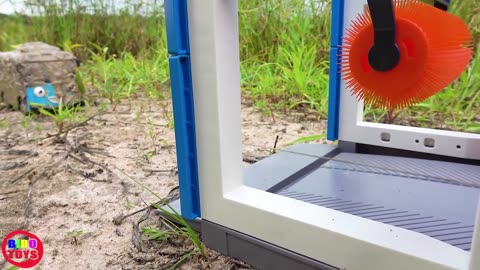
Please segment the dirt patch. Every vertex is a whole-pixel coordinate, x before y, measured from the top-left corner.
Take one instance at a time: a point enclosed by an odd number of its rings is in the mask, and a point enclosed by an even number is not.
[[[174,194],[177,189],[177,176],[174,131],[171,127],[171,106],[142,99],[133,101],[121,103],[116,112],[108,111],[98,114],[98,107],[92,107],[84,113],[87,117],[96,115],[80,126],[71,130],[65,140],[59,142],[52,134],[56,133],[54,123],[46,117],[37,117],[27,124],[22,113],[3,109],[0,113],[0,201],[0,240],[13,229],[26,229],[38,235],[44,242],[45,254],[41,263],[34,269],[162,269],[190,249],[189,243],[170,241],[153,242],[141,240],[142,249],[135,242],[138,229],[148,225],[159,225],[158,216],[148,215],[138,228],[134,226],[147,211],[140,211],[157,199],[120,173],[120,170],[140,181],[163,197]],[[305,118],[265,117],[250,107],[244,106],[242,111],[244,155],[248,161],[269,155],[278,135],[278,147],[304,136],[324,133],[325,122],[303,122]],[[249,269],[247,265],[209,250],[206,258],[195,257],[182,265],[179,269]],[[117,218],[139,211],[118,222]],[[7,266],[4,261],[0,261],[0,268]]]

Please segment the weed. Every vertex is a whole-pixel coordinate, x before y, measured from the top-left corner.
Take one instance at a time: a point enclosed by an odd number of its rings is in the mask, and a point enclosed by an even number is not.
[[[164,146],[167,150],[170,155],[172,153],[170,147],[170,146],[167,140],[163,139],[161,139],[160,142],[162,145],[163,148]]]
[[[25,130],[25,134],[28,141],[29,139],[29,131],[30,125],[33,119],[33,116],[31,115],[27,115],[23,117],[20,122],[21,127]]]
[[[4,120],[0,121],[0,129],[6,129],[10,126],[9,122],[8,122]]]
[[[147,236],[151,240],[164,241],[177,236],[182,235],[183,229],[179,227],[169,220],[161,216],[162,223],[169,229],[167,230],[161,230],[154,228],[150,227],[146,227],[142,228],[142,233]],[[171,270],[176,269],[179,265],[192,256],[196,253],[196,249],[194,249],[182,255],[177,261],[167,269]]]
[[[60,99],[59,106],[55,109],[49,110],[45,108],[39,107],[39,112],[43,115],[47,116],[54,120],[58,131],[58,136],[60,139],[65,130],[66,121],[73,120],[75,116],[75,114],[78,110],[78,106],[64,106],[62,100],[63,99]]]
[[[134,204],[128,200],[128,197],[126,197],[126,202],[124,203],[124,207],[128,210],[132,209],[133,207],[134,209]]]
[[[142,183],[129,175],[123,171],[117,168],[118,171],[126,177],[140,186],[158,199],[168,210],[161,206],[154,203],[150,205],[165,214],[169,219],[163,217],[162,220],[169,230],[163,232],[150,228],[146,228],[143,230],[148,236],[153,237],[157,239],[165,239],[174,235],[182,237],[189,240],[189,242],[195,247],[188,255],[179,259],[183,261],[189,258],[195,254],[199,254],[205,257],[206,255],[206,251],[205,247],[201,241],[199,236],[181,215],[162,198]]]
[[[167,120],[168,118],[168,127],[169,129],[173,129],[175,125],[174,121],[173,112],[171,112],[166,115],[168,115]]]
[[[147,124],[147,134],[151,141],[153,149],[153,154],[156,153],[157,149],[157,147],[156,142],[157,138],[155,130],[155,126],[154,126],[150,117],[148,117]]]
[[[150,163],[152,158],[155,153],[154,151],[148,151],[143,154],[143,155],[145,158],[148,164],[149,163]]]
[[[83,230],[74,230],[66,233],[65,237],[70,240],[70,243],[74,245],[78,245],[79,243],[79,237],[84,234]]]
[[[141,94],[153,99],[157,99],[162,100],[170,97],[170,92],[163,86],[169,79],[167,49],[158,50],[159,54],[153,58],[147,58],[147,55],[142,58],[138,58],[127,52],[123,53],[119,56],[109,57],[109,48],[103,48],[97,45],[93,45],[97,50],[91,50],[91,55],[92,59],[87,66],[83,67],[84,72],[90,75],[91,85],[97,89],[99,96],[108,99],[114,112],[122,99],[133,99],[137,94]]]
[[[119,55],[126,50],[136,55],[145,52],[154,52],[156,48],[166,47],[165,19],[163,15],[163,1],[137,1],[127,0],[124,6],[119,6],[118,2],[101,0],[76,0],[68,1],[46,0],[23,0],[27,12],[36,16],[21,16],[9,17],[2,22],[4,36],[4,40],[0,42],[3,48],[28,40],[39,40],[65,48],[65,45],[79,44],[83,45],[71,48],[82,60],[89,59],[89,49],[95,49],[90,43],[101,44],[109,49],[110,53]]]
[[[44,128],[40,125],[36,125],[35,127],[35,131],[37,132],[41,132],[43,129]]]
[[[81,96],[81,98],[84,98],[86,93],[86,88],[84,82],[82,73],[79,71],[78,70],[75,74],[75,79],[79,92]]]
[[[108,77],[105,73],[105,77],[104,86],[100,89],[102,89],[102,93],[101,94],[109,100],[111,105],[113,105],[113,106],[112,110],[115,111],[117,106],[119,105],[121,100],[123,96],[123,90],[125,86],[126,85],[114,85],[113,82],[114,79],[112,77]]]
[[[287,144],[288,145],[290,145],[302,143],[306,143],[319,140],[324,139],[326,138],[326,134],[315,134],[317,135],[312,135],[301,137]]]

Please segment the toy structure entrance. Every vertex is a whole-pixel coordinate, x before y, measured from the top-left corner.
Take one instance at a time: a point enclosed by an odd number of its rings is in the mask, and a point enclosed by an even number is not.
[[[341,139],[338,146],[313,144],[292,146],[287,152],[280,152],[245,169],[242,168],[240,101],[240,63],[237,0],[194,0],[184,1],[166,0],[166,5],[170,52],[177,142],[182,213],[187,219],[201,222],[203,240],[207,245],[224,253],[244,260],[262,269],[346,269],[350,270],[401,269],[458,269],[469,270],[480,269],[478,256],[480,224],[477,212],[480,195],[480,169],[477,165],[480,146],[478,135],[363,123],[362,105],[349,96],[334,64],[331,68],[329,123],[329,139]],[[347,1],[334,0],[332,11],[332,60],[336,63],[339,41],[344,28],[362,10],[366,1],[351,0]],[[416,145],[415,140],[432,139],[436,142],[434,148]],[[391,138],[387,143],[381,136],[387,132]]]

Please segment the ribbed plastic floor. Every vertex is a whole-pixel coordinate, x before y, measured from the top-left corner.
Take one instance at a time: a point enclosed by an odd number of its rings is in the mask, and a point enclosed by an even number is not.
[[[366,155],[350,153],[341,153],[307,176],[277,192],[281,195],[318,205],[425,234],[465,250],[470,250],[477,206],[480,195],[480,168],[476,166],[434,161],[394,157]]]

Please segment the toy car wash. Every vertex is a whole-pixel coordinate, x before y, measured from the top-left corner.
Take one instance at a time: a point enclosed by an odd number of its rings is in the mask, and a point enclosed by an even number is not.
[[[40,107],[51,109],[57,108],[61,102],[64,104],[75,104],[81,102],[83,95],[77,81],[78,77],[76,71],[78,64],[77,58],[72,54],[61,50],[57,47],[40,42],[29,42],[18,46],[15,50],[7,52],[0,52],[0,100],[9,106],[24,112],[30,112]]]

